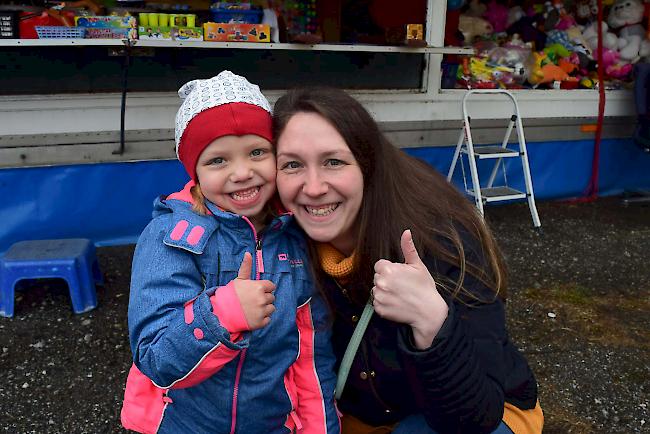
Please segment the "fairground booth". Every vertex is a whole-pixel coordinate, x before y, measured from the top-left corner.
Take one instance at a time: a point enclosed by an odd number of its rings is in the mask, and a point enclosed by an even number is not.
[[[227,68],[259,85],[272,103],[289,87],[312,84],[344,87],[367,107],[393,142],[448,175],[453,160],[458,164],[449,179],[461,189],[471,186],[472,172],[466,151],[454,158],[456,146],[470,133],[474,144],[516,144],[525,130],[527,162],[536,200],[592,197],[650,189],[650,154],[644,151],[646,68],[650,47],[647,11],[640,0],[521,1],[517,0],[305,0],[233,2],[212,2],[208,0],[82,0],[62,3],[48,0],[0,0],[0,222],[0,253],[18,240],[85,237],[100,245],[134,242],[150,216],[153,198],[175,191],[186,182],[186,174],[174,154],[174,116],[181,102],[176,92],[183,83],[196,78],[208,78]],[[520,158],[503,158],[494,174],[483,178],[525,191],[526,178]],[[462,104],[469,88],[478,91]],[[509,94],[517,101],[515,113]]]

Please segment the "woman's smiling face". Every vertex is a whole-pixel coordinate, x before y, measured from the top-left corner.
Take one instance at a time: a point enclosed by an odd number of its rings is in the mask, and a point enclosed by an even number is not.
[[[328,242],[345,254],[351,254],[356,244],[358,227],[358,217],[363,197],[364,183],[361,169],[344,139],[334,127],[323,117],[314,113],[300,112],[291,117],[277,141],[277,186],[280,197],[285,207],[294,214],[298,222],[310,238],[319,242]]]

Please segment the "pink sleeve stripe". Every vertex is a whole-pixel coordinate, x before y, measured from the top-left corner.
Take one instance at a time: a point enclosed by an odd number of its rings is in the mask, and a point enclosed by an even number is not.
[[[297,309],[296,320],[299,333],[299,342],[300,348],[298,358],[292,367],[298,393],[298,403],[297,416],[302,423],[304,432],[318,434],[327,432],[325,405],[324,399],[314,360],[314,347],[315,335],[310,303],[305,303]]]
[[[234,332],[249,331],[250,327],[247,321],[239,299],[235,291],[234,281],[230,281],[226,286],[217,288],[213,296],[209,297],[212,305],[213,312],[219,319],[222,326],[232,333]]]
[[[218,372],[221,368],[236,357],[239,352],[238,350],[233,350],[219,343],[205,355],[189,373],[182,378],[174,382],[169,386],[164,388],[169,388],[180,389],[195,386]],[[239,334],[233,335],[233,340],[239,339]]]
[[[191,324],[194,320],[194,313],[193,309],[194,305],[194,300],[191,301],[185,304],[184,309],[184,320],[186,324]]]

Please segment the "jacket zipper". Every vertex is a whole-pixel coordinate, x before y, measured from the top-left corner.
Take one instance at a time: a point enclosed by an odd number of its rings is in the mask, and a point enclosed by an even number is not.
[[[230,434],[234,434],[236,426],[237,408],[238,394],[240,378],[242,369],[246,354],[247,349],[243,349],[239,361],[236,372],[235,382],[233,390],[231,425]],[[258,236],[257,232],[254,226],[247,217],[241,216],[249,225],[253,232],[255,247],[256,276],[254,280],[259,280],[261,274],[264,270],[262,252],[261,248],[262,244],[262,238]]]
[[[230,434],[234,434],[236,425],[237,408],[238,392],[240,377],[243,364],[246,354],[247,349],[243,349],[240,358],[237,368],[234,388],[233,393],[233,399],[232,414],[231,427]]]

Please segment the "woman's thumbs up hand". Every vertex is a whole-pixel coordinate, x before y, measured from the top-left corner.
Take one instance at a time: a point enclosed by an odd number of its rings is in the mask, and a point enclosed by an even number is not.
[[[429,347],[447,317],[448,309],[447,305],[438,292],[433,278],[422,261],[413,242],[411,230],[404,230],[400,242],[403,255],[405,259],[404,263],[395,263],[382,259],[375,263],[374,287],[372,288],[373,304],[376,312],[382,317],[393,321],[410,325],[412,329],[416,347],[422,349]]]

